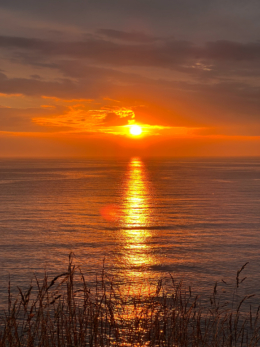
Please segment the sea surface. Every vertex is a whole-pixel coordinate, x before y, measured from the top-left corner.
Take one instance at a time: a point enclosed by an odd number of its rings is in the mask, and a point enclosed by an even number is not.
[[[90,284],[101,271],[103,263],[108,274],[143,289],[161,278],[169,278],[169,273],[178,281],[182,281],[204,295],[211,294],[215,283],[219,283],[221,291],[226,292],[222,279],[230,285],[235,285],[236,272],[245,263],[250,262],[242,272],[247,279],[243,282],[244,294],[256,293],[253,304],[259,303],[260,291],[260,158],[150,159],[134,157],[126,159],[103,160],[85,159],[15,159],[0,159],[0,307],[6,301],[7,287],[10,278],[12,285],[26,288],[35,274],[41,277],[46,270],[50,277],[66,271],[70,252],[75,254],[74,260],[81,268]]]

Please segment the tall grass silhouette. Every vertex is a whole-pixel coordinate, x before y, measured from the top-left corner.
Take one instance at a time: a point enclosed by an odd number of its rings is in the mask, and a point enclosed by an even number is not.
[[[93,346],[97,347],[114,346],[179,346],[208,346],[212,347],[229,346],[259,346],[260,337],[259,308],[253,313],[250,307],[246,313],[241,311],[241,307],[251,296],[245,296],[235,303],[233,295],[229,304],[221,302],[217,293],[217,284],[213,289],[208,305],[202,304],[198,296],[192,294],[191,287],[187,290],[170,276],[171,286],[165,292],[163,280],[159,281],[156,288],[147,293],[136,295],[130,295],[131,291],[122,290],[122,285],[117,285],[115,280],[107,279],[104,268],[94,287],[89,285],[80,268],[74,265],[72,253],[69,258],[68,270],[52,279],[47,276],[40,280],[36,278],[27,290],[23,291],[18,287],[17,299],[12,297],[10,283],[8,289],[8,306],[1,316],[0,329],[0,346],[55,346],[59,347],[68,346]],[[237,273],[234,290],[237,298],[239,288],[244,281],[240,276],[246,264]]]

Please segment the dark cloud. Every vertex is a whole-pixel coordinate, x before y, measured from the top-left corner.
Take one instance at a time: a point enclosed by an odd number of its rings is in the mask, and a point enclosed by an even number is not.
[[[126,124],[131,117],[131,112],[126,118],[123,112],[132,111],[136,121],[145,124],[178,127],[193,127],[202,136],[215,134],[259,136],[260,94],[260,20],[260,0],[160,0],[100,0],[96,1],[68,0],[45,1],[25,0],[0,0],[0,29],[3,34],[0,38],[0,93],[7,94],[0,96],[0,131],[31,132],[81,131],[85,134],[95,134],[94,128],[98,125],[101,132],[107,128]],[[192,150],[193,143],[185,143],[185,154]],[[99,140],[93,147],[99,149]],[[45,100],[41,96],[52,97]],[[166,142],[173,141],[172,136]],[[223,144],[224,155],[226,150]]]
[[[40,108],[28,108],[24,109],[14,108],[0,108],[0,131],[21,132],[35,132],[35,131],[39,132],[43,131],[43,128],[39,126],[32,122],[32,118],[37,116],[40,117],[44,117],[49,116],[53,113],[59,114],[65,111],[60,108],[55,110],[55,113],[53,110]]]
[[[162,40],[158,43],[138,44],[118,43],[103,39],[96,38],[86,39],[85,41],[71,42],[57,42],[30,38],[0,36],[0,47],[7,49],[11,49],[36,52],[49,58],[55,56],[60,56],[83,59],[102,64],[109,64],[117,66],[147,66],[173,69],[185,67],[189,69],[199,67],[193,64],[200,63],[205,72],[214,69],[215,65],[222,64],[223,62],[235,64],[239,67],[240,63],[248,62],[260,64],[260,42],[250,43],[243,43],[224,41],[209,42],[202,46],[195,45],[190,42],[167,39]],[[122,37],[127,33],[122,33]]]
[[[78,87],[69,80],[64,79],[60,81],[51,81],[53,82],[42,81],[37,78],[9,78],[4,74],[0,72],[0,93],[11,94],[17,94],[21,93],[27,95],[36,96],[40,96],[44,95],[51,96],[63,97],[66,95],[73,95],[77,94]]]
[[[99,35],[118,40],[123,41],[135,42],[146,43],[150,43],[159,40],[159,38],[156,38],[141,32],[126,32],[117,30],[109,29],[100,29],[96,31]]]
[[[160,81],[137,78],[130,83],[123,86],[116,82],[104,82],[106,77],[102,78],[102,69],[99,78],[94,81],[92,85],[96,91],[96,95],[93,95],[93,88],[87,88],[87,79],[83,79],[77,85],[65,82],[46,82],[34,79],[12,79],[5,76],[0,76],[0,93],[18,93],[35,96],[46,95],[67,99],[95,96],[95,97],[106,96],[116,100],[121,100],[120,106],[132,108],[136,115],[136,121],[142,123],[169,126],[205,126],[210,127],[219,126],[244,125],[244,133],[248,127],[252,127],[259,122],[260,98],[260,88],[238,83],[224,82],[210,85],[172,82],[160,80]],[[103,121],[104,126],[123,125],[128,123],[126,118],[121,119],[110,110]],[[16,110],[3,109],[2,113],[13,115],[9,120],[9,124],[20,124],[19,118],[15,120]],[[95,103],[90,107],[98,109],[103,105],[111,109],[110,104],[114,102],[108,99],[95,107]],[[108,77],[112,81],[113,71],[105,70]],[[53,110],[45,110],[38,112],[46,115]],[[57,114],[64,114],[64,110],[59,110]],[[28,113],[32,117],[32,112],[28,112],[26,118],[28,120]],[[34,110],[36,117],[39,113]],[[48,100],[44,101],[48,105]],[[24,117],[26,112],[22,112]],[[124,79],[127,80],[127,74]],[[119,77],[123,78],[123,74]]]
[[[41,79],[41,76],[37,74],[33,75],[31,75],[29,76],[33,79]]]
[[[155,32],[160,36],[170,33],[189,40],[194,39],[202,41],[219,39],[240,40],[245,41],[249,39],[256,40],[259,36],[259,31],[260,27],[259,20],[260,8],[258,0],[249,0],[245,1],[239,0],[174,0],[148,0],[110,0],[88,1],[74,0],[73,2],[69,0],[59,0],[53,1],[49,0],[41,1],[26,0],[22,1],[16,0],[1,0],[1,5],[2,9],[17,13],[21,16],[27,16],[28,23],[28,17],[42,22],[46,21],[49,25],[55,23],[61,25],[80,28],[82,32],[91,29],[97,29],[103,27],[115,30],[127,29],[140,31],[146,28],[151,32]]]
[[[126,125],[127,123],[127,118],[119,118],[115,113],[111,112],[108,112],[103,121],[103,125],[106,126],[115,126]]]
[[[258,61],[260,64],[260,42],[248,43],[231,42],[231,41],[219,40],[215,42],[210,42],[206,43],[203,54],[204,57],[210,59],[218,61],[218,60],[235,61],[237,62],[242,61]]]
[[[9,56],[11,61],[41,69],[47,68],[60,73],[66,78],[57,78],[54,73],[52,80],[45,80],[42,74],[31,74],[29,78],[8,78],[6,74],[0,73],[0,93],[12,94],[17,93],[34,96],[46,95],[61,98],[86,98],[100,99],[107,97],[124,102],[128,105],[135,107],[144,104],[144,108],[136,112],[136,120],[142,122],[175,126],[189,125],[198,126],[206,125],[208,126],[238,124],[258,124],[260,108],[260,86],[255,77],[260,75],[260,42],[245,43],[219,40],[198,45],[192,42],[148,35],[141,32],[130,32],[107,29],[103,29],[81,41],[55,41],[21,37],[0,36],[0,47]],[[122,120],[110,112],[103,121],[105,126],[125,124],[126,120]],[[167,77],[152,73],[158,68],[169,72]],[[181,73],[186,77],[181,80],[174,73]],[[150,74],[144,74],[147,68],[151,69]]]

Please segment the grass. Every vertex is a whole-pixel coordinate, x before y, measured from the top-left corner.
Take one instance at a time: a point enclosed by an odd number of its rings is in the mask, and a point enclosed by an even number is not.
[[[41,281],[35,278],[34,282],[25,292],[18,288],[18,298],[13,298],[9,284],[8,306],[5,312],[1,315],[0,330],[0,346],[55,346],[59,347],[68,346],[93,346],[97,347],[108,346],[198,346],[218,347],[223,346],[260,346],[259,308],[253,313],[250,306],[247,313],[241,313],[241,308],[251,296],[244,297],[234,305],[234,300],[232,296],[230,301],[233,305],[222,303],[218,295],[218,288],[216,283],[207,306],[202,305],[198,296],[192,294],[191,289],[185,290],[181,283],[177,283],[171,278],[170,295],[169,288],[165,291],[163,281],[159,281],[156,288],[145,294],[132,295],[130,286],[127,290],[113,280],[108,279],[103,271],[94,288],[89,286],[79,267],[74,266],[71,254],[69,260],[68,270],[53,279],[49,279],[46,274]],[[246,264],[237,273],[236,281],[234,289],[236,296],[244,279],[240,280],[240,276]]]

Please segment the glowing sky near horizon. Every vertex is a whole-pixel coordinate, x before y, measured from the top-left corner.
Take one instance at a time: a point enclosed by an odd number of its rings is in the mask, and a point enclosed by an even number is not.
[[[180,1],[158,0],[127,0],[123,2],[118,0],[90,2],[74,1],[12,1],[2,0],[0,4],[0,65],[0,156],[51,156],[139,154],[150,155],[260,155],[260,44],[259,40],[260,24],[260,3],[253,0],[245,2],[232,0],[224,1],[185,0]],[[137,141],[129,135],[129,127],[138,123],[144,131]]]

